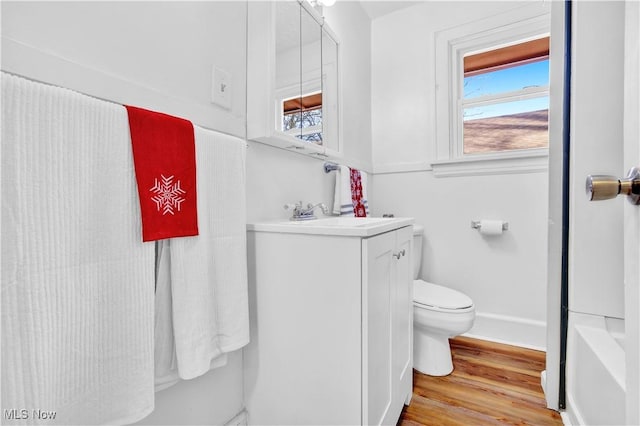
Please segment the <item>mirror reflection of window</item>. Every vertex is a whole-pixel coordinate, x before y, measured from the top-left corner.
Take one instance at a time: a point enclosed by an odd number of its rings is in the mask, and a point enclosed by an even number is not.
[[[304,141],[313,143],[321,146],[323,142],[322,125],[322,92],[319,91],[298,97],[283,100],[282,105],[283,116],[282,125],[282,131],[286,133],[295,136]]]
[[[338,44],[329,27],[297,1],[277,1],[275,5],[276,20],[275,45],[275,77],[274,81],[275,131],[281,135],[338,151],[339,147],[338,98]]]

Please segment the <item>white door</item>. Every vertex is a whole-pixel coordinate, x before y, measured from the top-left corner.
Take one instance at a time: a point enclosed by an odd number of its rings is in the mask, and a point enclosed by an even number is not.
[[[623,147],[625,2],[578,1],[571,3],[571,49],[570,158],[569,228],[568,253],[568,321],[565,376],[566,380],[566,413],[572,423],[589,425],[600,424],[620,424],[625,422],[625,393],[617,379],[624,371],[613,370],[624,355],[607,332],[614,323],[619,327],[625,322],[624,269],[624,227],[623,214],[627,201],[620,197],[604,201],[590,201],[585,193],[585,181],[588,175],[608,175],[616,177],[625,176]],[[612,356],[600,358],[599,353],[604,344]]]
[[[623,265],[624,282],[623,289],[623,308],[625,323],[625,374],[626,378],[625,425],[640,425],[640,202],[637,198],[632,202],[628,199],[615,201],[622,201],[623,209],[623,222],[621,227],[623,235],[622,254],[620,255]],[[640,105],[640,3],[636,1],[627,1],[623,4],[624,22],[622,31],[624,42],[622,48],[623,55],[622,106],[622,138],[608,140],[610,147],[617,152],[618,144],[622,145],[622,169],[617,172],[618,177],[624,177],[631,168],[640,166]],[[640,173],[632,178],[639,183],[631,190],[640,196]],[[612,265],[608,263],[601,265],[604,269]],[[605,281],[599,285],[609,284]],[[598,249],[592,245],[590,249]],[[612,204],[614,200],[606,202]]]
[[[626,407],[626,423],[632,425],[640,424],[640,206],[635,206],[630,203],[626,203],[624,209],[624,239],[625,249],[624,253],[625,305],[626,328],[625,333],[626,370],[627,374],[626,388],[627,392]],[[625,76],[624,85],[625,89],[624,102],[624,156],[625,170],[635,166],[640,166],[640,108],[639,104],[640,94],[640,2],[634,1],[627,1],[625,7]]]

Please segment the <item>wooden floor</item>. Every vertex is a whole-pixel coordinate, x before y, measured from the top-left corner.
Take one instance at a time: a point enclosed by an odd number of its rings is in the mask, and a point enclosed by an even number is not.
[[[451,375],[443,377],[433,377],[421,374],[414,370],[414,389],[411,404],[403,410],[398,425],[468,425],[563,425],[559,413],[546,408],[545,402],[540,382],[540,372],[545,369],[545,353],[538,351],[463,337],[450,339],[454,366],[454,370]]]

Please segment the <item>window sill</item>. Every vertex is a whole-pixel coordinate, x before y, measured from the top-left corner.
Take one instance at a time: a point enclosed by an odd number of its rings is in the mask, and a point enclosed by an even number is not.
[[[433,173],[435,177],[449,177],[504,174],[544,172],[548,170],[548,149],[542,149],[535,152],[501,154],[482,154],[461,158],[442,160],[432,162]]]

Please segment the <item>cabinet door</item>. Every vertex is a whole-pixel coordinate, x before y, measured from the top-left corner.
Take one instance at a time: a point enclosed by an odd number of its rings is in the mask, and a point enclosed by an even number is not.
[[[383,234],[363,240],[363,393],[363,423],[372,425],[395,424],[400,416],[404,403],[408,401],[412,391],[412,347],[413,325],[412,282],[412,244],[413,236],[412,227],[405,227],[396,231]]]
[[[395,279],[393,268],[396,232],[390,232],[363,240],[363,286],[362,290],[363,306],[363,424],[372,425],[395,423],[398,418],[391,420],[391,409],[394,386],[392,378],[392,283]]]
[[[396,232],[396,253],[405,254],[393,259],[394,279],[391,290],[393,298],[392,317],[392,358],[393,362],[392,371],[392,378],[395,388],[392,405],[392,413],[399,415],[405,402],[409,401],[412,391],[412,357],[413,323],[413,265],[412,246],[413,236],[412,227],[403,227]]]

